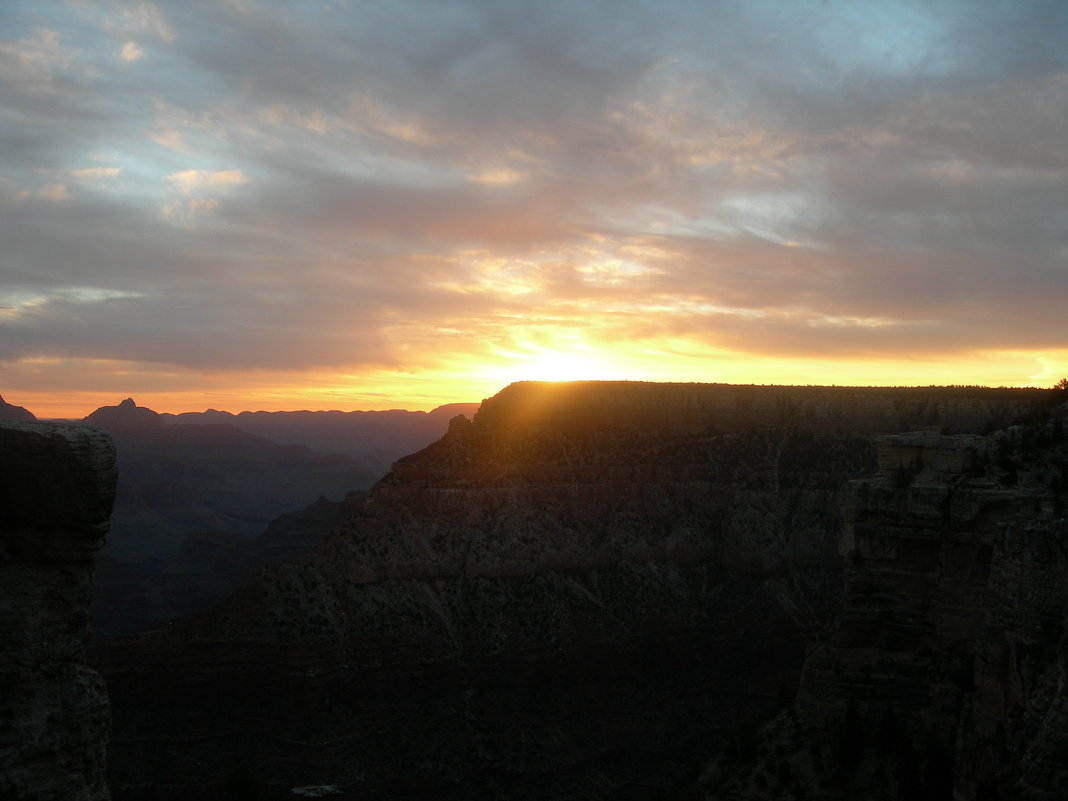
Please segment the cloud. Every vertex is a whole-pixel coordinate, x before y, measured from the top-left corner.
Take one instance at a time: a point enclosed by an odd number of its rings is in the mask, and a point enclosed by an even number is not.
[[[42,26],[29,31],[22,39],[0,41],[0,70],[6,77],[5,81],[17,91],[32,95],[48,95],[57,93],[62,89],[58,75],[74,66],[74,62],[64,47],[59,34],[54,30]]]
[[[37,187],[32,190],[23,190],[16,193],[15,198],[19,201],[23,201],[29,199],[38,199],[53,203],[58,203],[71,200],[71,195],[68,186],[63,183],[49,183]]]
[[[218,171],[191,169],[172,173],[166,176],[166,180],[179,192],[186,195],[208,188],[213,189],[240,185],[247,182],[245,175],[239,170],[226,170]]]
[[[494,168],[483,169],[473,174],[468,175],[468,180],[474,183],[497,187],[502,187],[519,183],[526,179],[526,175],[522,172],[509,167],[498,167]]]
[[[95,297],[79,297],[67,291],[55,291],[27,306],[12,318],[0,320],[5,345],[0,350],[0,358],[11,358],[20,352],[50,357],[92,359],[107,353],[109,359],[136,362],[152,362],[196,369],[306,369],[322,365],[389,363],[380,337],[369,326],[350,326],[350,315],[362,305],[373,309],[374,304],[346,302],[325,303],[318,297],[314,306],[290,302],[302,292],[294,288],[281,296],[215,286],[169,294],[100,293]]]
[[[160,208],[164,217],[180,225],[193,226],[201,218],[211,215],[219,207],[219,201],[214,198],[208,198],[202,199],[193,198],[185,200],[177,200],[171,203],[165,204]]]
[[[176,224],[187,227],[193,227],[215,214],[220,205],[218,198],[208,194],[247,183],[247,177],[239,170],[227,170],[217,171],[192,169],[173,173],[166,176],[165,181],[171,189],[183,197],[163,202],[160,208],[164,218]]]
[[[184,151],[188,149],[185,140],[180,131],[172,127],[165,126],[161,126],[147,132],[147,134],[154,142],[162,147],[172,150]]]
[[[142,1],[130,3],[120,10],[107,16],[105,22],[105,28],[120,35],[147,34],[157,37],[162,41],[169,44],[174,43],[176,37],[165,15],[158,6],[152,3]]]
[[[132,62],[141,59],[144,55],[143,50],[138,46],[136,42],[128,41],[123,44],[120,54],[120,58],[126,62]]]
[[[91,167],[87,168],[74,169],[67,171],[67,175],[77,180],[92,180],[116,178],[122,173],[122,167]]]

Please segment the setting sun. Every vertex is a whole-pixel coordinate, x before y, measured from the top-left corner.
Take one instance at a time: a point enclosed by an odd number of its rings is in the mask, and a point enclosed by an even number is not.
[[[543,345],[532,341],[526,341],[513,350],[501,350],[483,373],[485,377],[502,386],[517,381],[560,381],[625,379],[633,375],[633,371],[617,365],[615,361],[622,353],[574,340],[569,347],[563,347],[558,344]]]

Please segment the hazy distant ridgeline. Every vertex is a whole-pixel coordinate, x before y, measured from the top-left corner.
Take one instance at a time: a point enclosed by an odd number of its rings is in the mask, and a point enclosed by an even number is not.
[[[247,537],[257,536],[268,522],[283,513],[301,509],[323,495],[339,501],[348,491],[366,489],[389,470],[395,459],[422,448],[445,433],[450,417],[476,409],[478,404],[453,404],[428,413],[397,410],[382,412],[243,412],[237,415],[211,410],[201,413],[161,414],[127,399],[116,406],[102,407],[84,419],[112,433],[118,448],[120,486],[108,555],[128,561],[170,555],[189,530],[225,531]]]
[[[256,412],[246,411],[235,414],[213,410],[161,415],[164,422],[196,425],[225,423],[281,444],[299,444],[324,453],[343,453],[359,458],[372,470],[384,474],[395,459],[419,449],[443,434],[449,419],[457,415],[472,417],[479,407],[479,403],[456,403],[440,406],[429,412],[400,410],[376,411],[310,411]]]
[[[105,555],[120,561],[133,562],[174,557],[189,534],[210,532],[253,538],[277,515],[300,509],[324,495],[337,500],[350,490],[367,488],[380,476],[360,461],[344,454],[321,454],[301,445],[284,445],[224,423],[205,425],[169,424],[166,417],[127,399],[117,406],[101,407],[84,420],[110,432],[116,444],[119,478],[113,525]]]
[[[279,516],[340,514],[347,494],[371,487],[398,458],[442,436],[452,415],[475,410],[476,404],[459,404],[428,412],[245,412],[237,415],[212,410],[178,415],[161,414],[128,400],[96,410],[84,420],[107,430],[115,440],[120,479],[111,532],[100,560],[94,606],[97,633],[107,636],[141,630],[202,609],[229,593],[251,567],[266,557],[256,540]],[[299,550],[303,547],[300,524],[289,524],[297,533],[274,532],[269,549]]]

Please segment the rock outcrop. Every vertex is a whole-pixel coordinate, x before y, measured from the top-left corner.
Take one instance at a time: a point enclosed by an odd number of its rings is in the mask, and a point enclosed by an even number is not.
[[[27,422],[35,422],[37,418],[33,413],[23,407],[9,404],[0,396],[0,421]]]
[[[105,433],[96,428],[8,422],[0,423],[0,798],[16,801],[101,801],[109,797],[103,774],[109,724],[108,702],[102,677],[86,665],[94,561],[108,530],[116,480],[113,444]]]
[[[281,515],[270,523],[255,541],[255,561],[260,564],[275,564],[296,559],[313,550],[337,528],[345,524],[362,509],[367,497],[367,491],[351,491],[339,503],[321,497],[305,509]]]
[[[712,785],[694,781],[701,759],[746,732],[794,695],[809,645],[827,642],[843,591],[843,561],[838,553],[848,481],[878,473],[874,436],[930,425],[956,432],[997,427],[1033,406],[1042,393],[966,390],[868,390],[605,383],[513,385],[483,404],[473,423],[457,417],[444,438],[396,464],[351,520],[311,555],[262,571],[228,602],[205,617],[99,649],[97,657],[114,695],[116,724],[111,775],[117,799],[208,797],[235,781],[255,782],[267,796],[300,786],[334,784],[351,799],[574,799],[667,797],[687,786],[695,793]]]
[[[134,429],[146,427],[156,427],[164,425],[165,421],[163,417],[153,410],[146,407],[138,406],[132,398],[127,398],[115,406],[100,407],[85,418],[85,422],[98,426],[110,431],[118,429]]]
[[[878,471],[872,478],[854,481],[845,497],[841,552],[845,555],[842,598],[830,636],[811,643],[796,703],[751,740],[755,747],[742,756],[725,750],[707,767],[695,797],[711,799],[820,798],[910,799],[919,798],[972,801],[1059,799],[1068,795],[1068,708],[1064,692],[1068,649],[1068,528],[1065,521],[1068,498],[1068,407],[1035,410],[1029,419],[991,434],[946,435],[932,430],[878,438]]]

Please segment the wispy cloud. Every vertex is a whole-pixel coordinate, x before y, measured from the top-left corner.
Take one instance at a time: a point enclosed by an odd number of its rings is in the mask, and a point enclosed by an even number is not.
[[[174,42],[176,37],[164,13],[157,5],[142,0],[114,6],[105,12],[105,29],[121,35],[147,34],[157,37],[162,41],[169,44]]]
[[[122,167],[90,167],[70,170],[66,172],[70,177],[79,180],[86,180],[109,179],[118,177],[122,171]]]
[[[28,31],[19,39],[0,41],[0,65],[8,83],[17,90],[32,95],[49,95],[59,91],[57,75],[73,67],[73,61],[61,41],[60,35],[54,30],[43,27],[37,27]]]
[[[188,194],[205,189],[215,189],[236,186],[246,183],[248,178],[239,170],[213,170],[190,169],[172,173],[166,176],[166,180],[176,189],[183,194]]]
[[[120,52],[120,57],[123,61],[130,62],[136,61],[140,59],[144,56],[143,50],[139,47],[137,43],[132,41],[126,41],[123,45]]]

